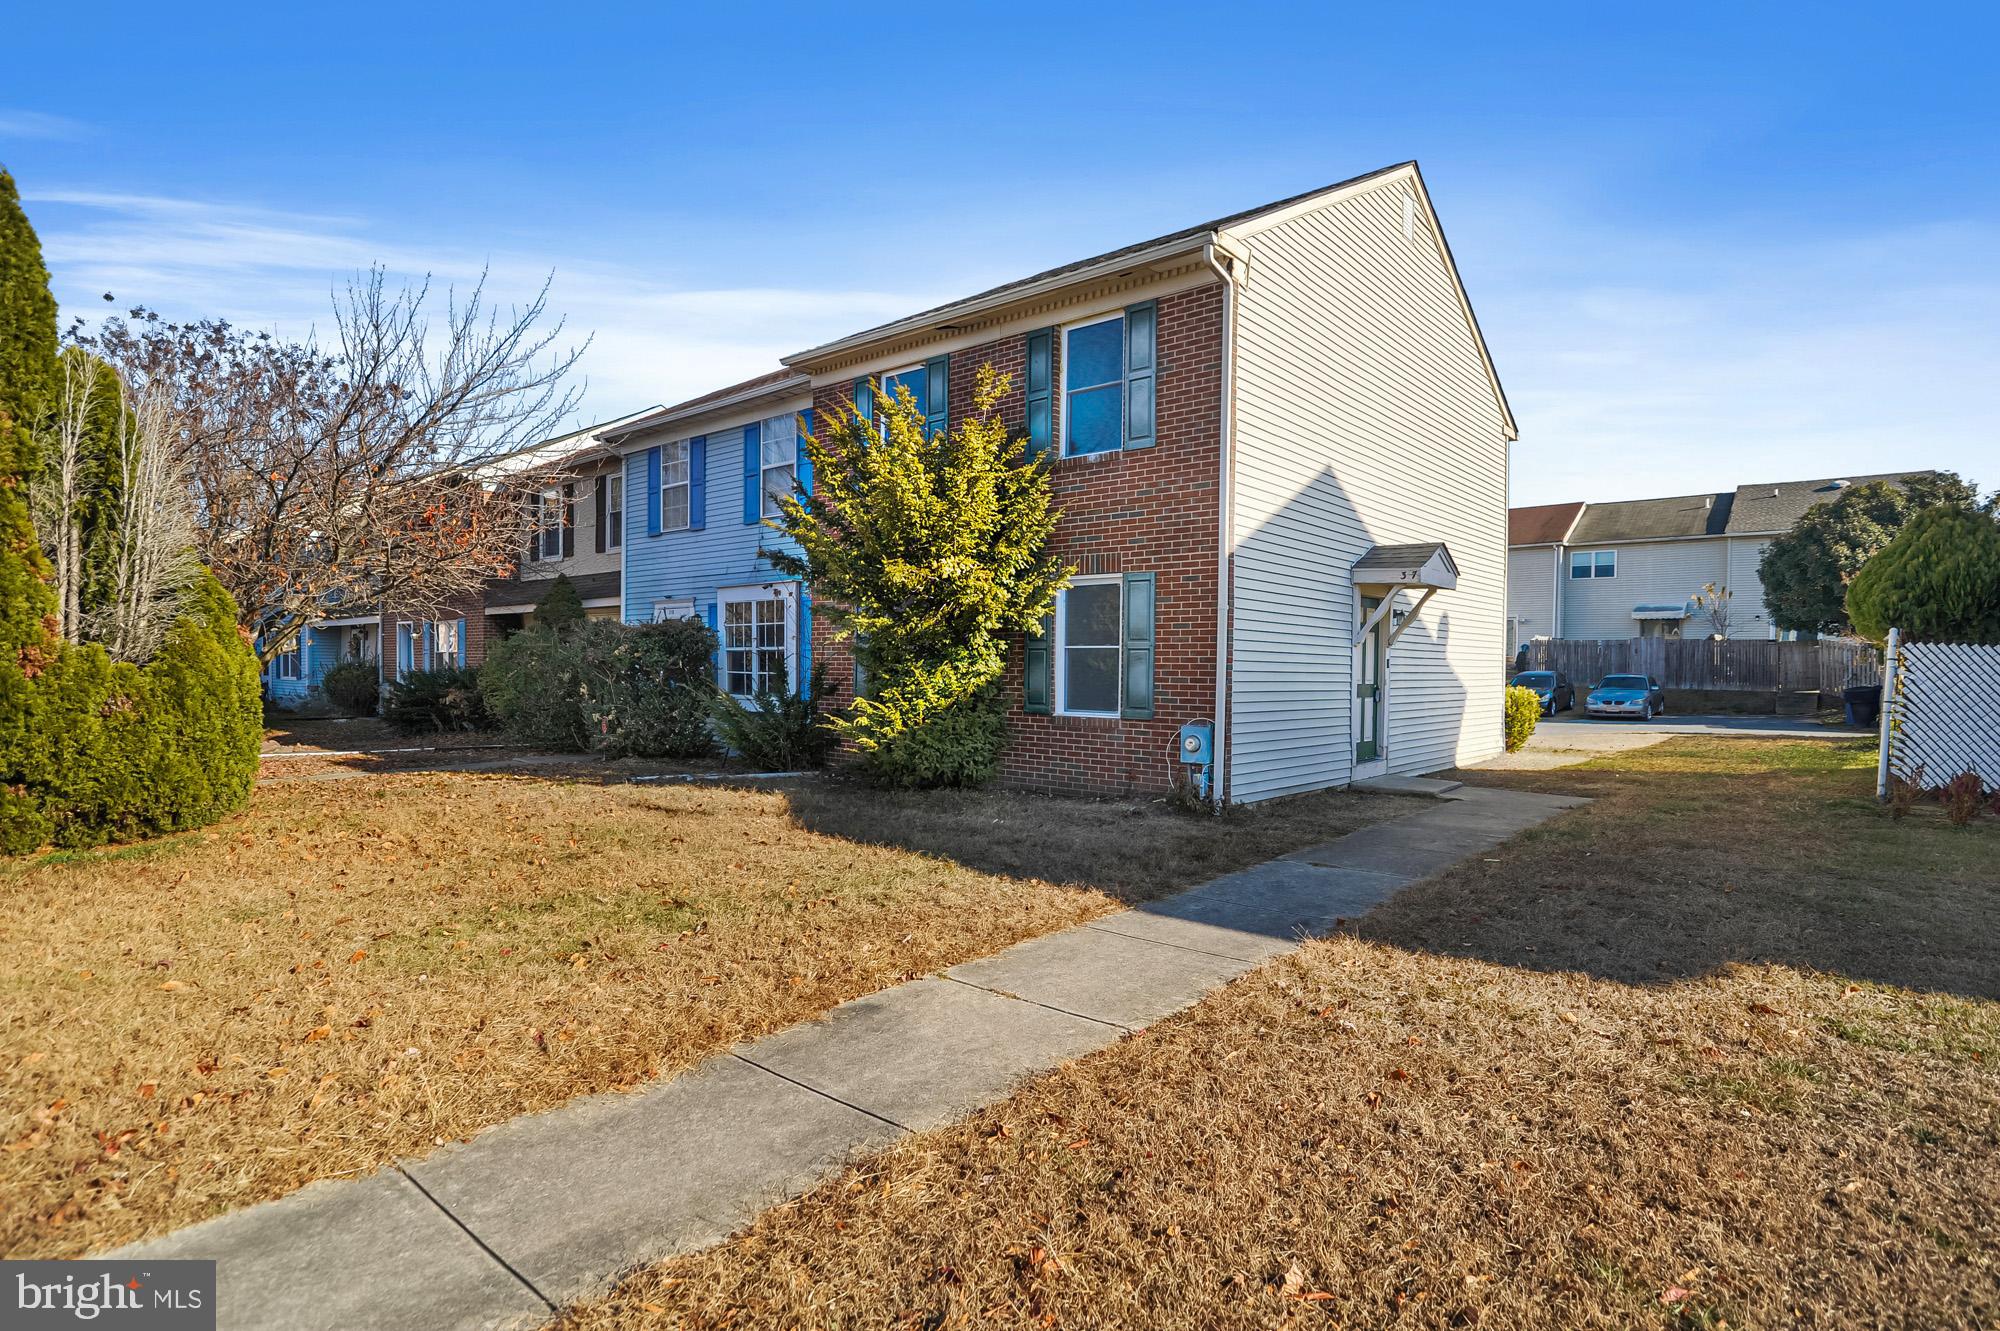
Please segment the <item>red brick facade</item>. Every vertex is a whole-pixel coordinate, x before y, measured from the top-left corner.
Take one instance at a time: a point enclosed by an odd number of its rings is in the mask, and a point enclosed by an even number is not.
[[[1153,572],[1156,576],[1154,719],[1029,715],[1023,711],[1023,652],[1013,649],[1004,683],[1010,738],[1002,763],[1002,781],[1009,786],[1069,794],[1147,792],[1167,789],[1173,780],[1178,729],[1188,720],[1213,719],[1215,692],[1219,450],[1223,300],[1219,283],[1158,299],[1156,441],[1152,448],[1057,460],[1052,476],[1056,505],[1063,514],[1054,541],[1056,553],[1081,574]],[[951,353],[950,402],[953,422],[970,412],[977,369],[987,363],[1012,376],[1013,387],[1000,410],[1011,432],[1024,432],[1026,334]],[[812,659],[826,664],[837,705],[851,698],[852,659],[845,643],[834,643],[824,617],[814,617]],[[822,414],[849,399],[851,384],[836,382],[816,387],[815,408]]]
[[[465,664],[474,667],[483,664],[492,630],[484,609],[484,594],[469,593],[444,611],[420,616],[416,612],[384,611],[380,617],[381,678],[385,686],[400,678],[397,623],[412,622],[420,633],[424,624],[463,617]],[[421,642],[419,638],[417,648],[419,669],[423,667]]]

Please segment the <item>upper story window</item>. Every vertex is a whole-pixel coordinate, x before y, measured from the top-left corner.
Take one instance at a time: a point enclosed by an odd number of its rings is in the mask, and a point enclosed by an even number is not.
[[[603,527],[603,549],[616,550],[622,545],[623,519],[623,475],[613,474],[605,478],[603,510],[599,517]]]
[[[796,418],[789,413],[762,420],[759,427],[760,451],[760,482],[762,497],[762,516],[768,518],[780,517],[779,500],[793,491],[798,444]]]
[[[661,530],[677,530],[690,528],[692,475],[690,441],[682,440],[665,444],[661,449]]]
[[[1065,454],[1088,454],[1121,448],[1124,434],[1125,318],[1122,314],[1065,329],[1062,355],[1064,442]]]
[[[1073,715],[1118,716],[1120,708],[1121,650],[1121,579],[1112,577],[1078,578],[1059,595],[1056,609],[1057,711]]]
[[[563,556],[563,542],[565,511],[564,493],[561,486],[550,486],[542,489],[537,500],[539,540],[536,553],[540,560],[560,560]]]
[[[1598,578],[1612,578],[1616,576],[1616,550],[1601,550],[1597,551],[1571,551],[1569,577],[1573,579]]]
[[[880,375],[880,382],[884,403],[895,400],[899,389],[905,389],[911,394],[919,415],[929,415],[928,392],[928,373],[926,365],[918,364]]]

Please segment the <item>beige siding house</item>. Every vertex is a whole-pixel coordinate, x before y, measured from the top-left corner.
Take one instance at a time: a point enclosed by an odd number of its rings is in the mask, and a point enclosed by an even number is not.
[[[1814,505],[1831,501],[1849,487],[1879,480],[1897,485],[1916,472],[1741,485],[1736,490],[1645,500],[1510,509],[1508,598],[1510,647],[1538,638],[1615,639],[1641,636],[1708,637],[1719,629],[1693,599],[1711,582],[1730,591],[1727,637],[1769,639],[1780,636],[1767,608],[1758,564],[1766,547]]]
[[[1514,424],[1419,174],[1412,165],[1231,229],[1225,234],[1243,256],[1235,316],[1234,451],[1226,541],[1233,555],[1232,684],[1229,723],[1232,798],[1246,801],[1342,783],[1372,774],[1425,772],[1489,756],[1500,749],[1505,618],[1507,464]],[[1387,590],[1388,611],[1363,646],[1355,643],[1384,588],[1360,583],[1355,567],[1372,548],[1445,545],[1457,582],[1429,596],[1419,585]],[[1379,706],[1379,732],[1370,734],[1362,711]]]

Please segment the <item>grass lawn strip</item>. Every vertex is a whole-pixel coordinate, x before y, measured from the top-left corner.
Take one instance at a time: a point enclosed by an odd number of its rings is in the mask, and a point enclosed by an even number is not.
[[[565,1331],[677,1326],[897,1326],[1240,1327],[1277,1325],[1542,1327],[1985,1326],[2000,1320],[2000,1003],[2000,827],[1889,818],[1870,801],[1868,746],[1680,739],[1519,783],[1599,800],[1400,896],[1342,936],[1256,971],[1186,1014],[1047,1076],[960,1125],[904,1140],[713,1249],[658,1265],[563,1319]]]
[[[12,1257],[81,1255],[163,1232],[327,1177],[361,1174],[522,1113],[681,1070],[734,1043],[793,1024],[853,998],[1421,805],[1381,797],[1315,796],[1221,821],[1176,815],[1160,805],[1059,802],[1004,795],[893,796],[825,781],[778,789],[620,785],[457,772],[263,786],[249,814],[208,831],[98,853],[50,855],[6,866],[0,901],[0,992],[0,1251]]]

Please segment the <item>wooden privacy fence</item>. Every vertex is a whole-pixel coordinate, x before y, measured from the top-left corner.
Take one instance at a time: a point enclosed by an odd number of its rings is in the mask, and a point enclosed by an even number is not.
[[[1919,781],[1925,788],[1939,787],[1966,770],[1978,771],[1985,789],[2000,789],[2000,645],[1904,643],[1892,632],[1889,644],[1890,668],[1881,723],[1881,758],[1878,785],[1884,794],[1890,775]]]
[[[1644,674],[1659,679],[1666,689],[1782,693],[1811,691],[1834,693],[1851,684],[1875,684],[1881,680],[1879,655],[1871,643],[1850,641],[1799,641],[1636,638],[1607,640],[1537,639],[1528,644],[1528,669],[1558,669],[1580,686],[1614,673]]]

